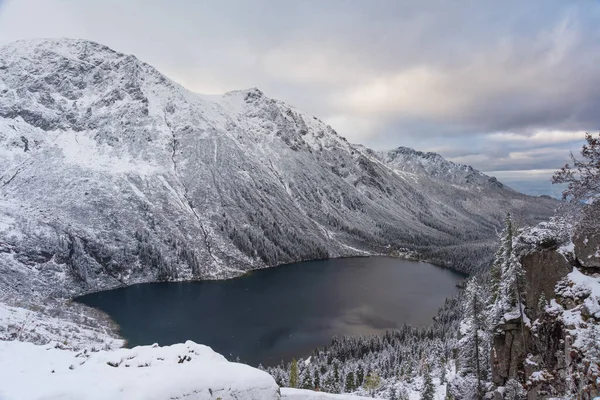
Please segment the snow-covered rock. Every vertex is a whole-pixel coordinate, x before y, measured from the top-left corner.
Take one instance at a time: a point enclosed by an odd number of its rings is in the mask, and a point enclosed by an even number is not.
[[[187,400],[206,399],[268,400],[280,398],[279,388],[272,377],[267,373],[243,364],[229,362],[208,347],[190,342],[163,347],[153,346],[142,346],[131,349],[122,349],[114,351],[86,352],[77,353],[48,346],[42,346],[16,341],[0,341],[0,400],[120,400],[168,400],[183,399]]]
[[[555,205],[553,200],[528,197],[509,189],[470,167],[450,163],[438,155],[401,148],[388,153],[379,153],[351,144],[322,121],[252,89],[211,96],[190,92],[133,56],[122,54],[96,43],[80,40],[59,39],[20,41],[0,48],[0,287],[9,294],[34,293],[62,297],[146,281],[224,278],[242,274],[245,270],[308,259],[392,252],[398,248],[422,251],[494,239],[497,226],[508,209],[534,220],[548,217]],[[447,257],[457,256],[455,267],[467,269],[454,247]]]
[[[574,246],[578,256],[579,263],[582,267],[593,268],[600,268],[600,234],[594,234],[588,233],[579,235],[574,238]]]

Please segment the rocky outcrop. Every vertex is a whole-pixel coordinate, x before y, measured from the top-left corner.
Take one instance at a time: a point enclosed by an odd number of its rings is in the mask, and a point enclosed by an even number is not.
[[[595,236],[585,234],[587,235],[579,235],[574,238],[575,252],[579,266],[586,268],[600,268],[600,235]]]
[[[527,305],[528,316],[532,319],[538,318],[543,312],[547,301],[555,297],[555,285],[574,269],[572,265],[563,254],[557,251],[557,247],[550,249],[542,249],[525,255],[521,258],[521,262],[525,275],[525,289],[526,295],[525,302]]]
[[[522,325],[520,319],[516,318],[505,322],[497,326],[493,339],[493,350],[491,355],[492,371],[492,380],[495,385],[499,386],[503,386],[507,383],[509,379],[522,376],[522,366],[527,356],[527,345],[530,341],[530,328]]]
[[[553,236],[549,230],[538,229],[533,236],[516,238],[525,280],[525,313],[527,317],[525,326],[521,326],[520,319],[506,321],[496,327],[492,347],[492,382],[499,387],[505,386],[509,380],[516,380],[526,389],[528,400],[563,398],[593,399],[600,394],[600,276],[595,269],[595,248],[599,242],[600,236],[574,239],[574,244],[559,234]],[[502,398],[503,388],[493,394],[498,398]],[[583,265],[582,260],[594,260]]]

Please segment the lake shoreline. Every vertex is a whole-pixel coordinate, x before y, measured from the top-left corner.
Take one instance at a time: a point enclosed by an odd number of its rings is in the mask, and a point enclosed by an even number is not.
[[[67,298],[70,301],[76,301],[77,298],[90,294],[114,290],[147,283],[192,282],[202,282],[225,281],[240,278],[251,274],[258,271],[287,266],[303,262],[309,262],[359,258],[387,257],[430,264],[463,276],[463,278],[467,278],[471,275],[435,260],[431,260],[423,257],[417,252],[409,251],[407,252],[373,253],[362,255],[344,255],[337,257],[303,259],[287,263],[283,263],[271,266],[266,266],[245,270],[235,275],[220,277],[213,279],[202,278],[194,279],[185,278],[168,280],[151,280],[124,284],[104,289],[100,288],[87,291],[81,293]]]

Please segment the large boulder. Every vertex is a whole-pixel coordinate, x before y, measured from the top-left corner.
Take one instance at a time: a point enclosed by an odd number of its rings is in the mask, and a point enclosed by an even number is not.
[[[538,318],[543,310],[544,305],[540,303],[540,299],[544,298],[548,301],[555,297],[555,285],[574,269],[562,253],[554,250],[542,250],[533,252],[522,257],[521,261],[525,274],[526,297],[525,302],[527,306],[527,313],[533,319]]]
[[[579,235],[574,238],[574,248],[575,254],[580,265],[585,268],[600,268],[600,234],[582,234],[584,235]]]

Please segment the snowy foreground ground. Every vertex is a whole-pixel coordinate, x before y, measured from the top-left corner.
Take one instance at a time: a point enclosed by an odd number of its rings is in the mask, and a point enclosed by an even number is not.
[[[51,345],[36,345],[31,343],[15,341],[0,341],[0,400],[51,400],[56,399],[67,400],[162,400],[187,399],[286,399],[359,399],[361,397],[325,394],[304,390],[286,389],[280,390],[272,377],[267,373],[243,364],[228,362],[225,358],[208,347],[191,342],[162,347],[156,346],[142,346],[131,349],[122,349],[96,352],[63,350]]]

